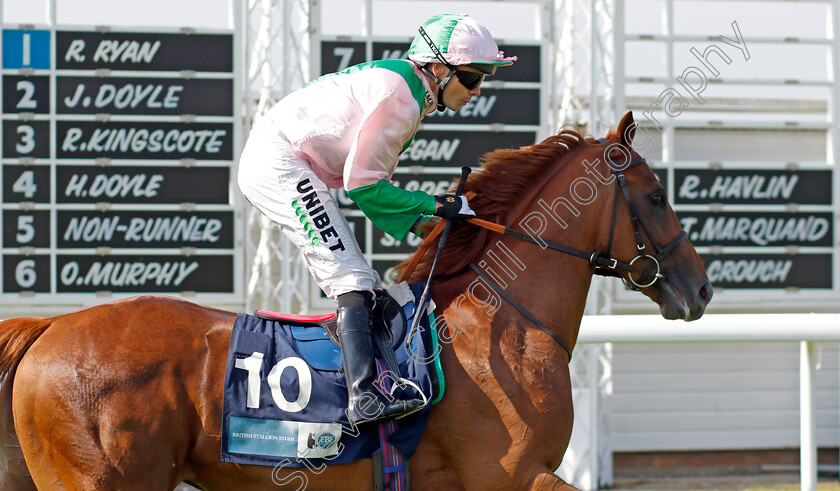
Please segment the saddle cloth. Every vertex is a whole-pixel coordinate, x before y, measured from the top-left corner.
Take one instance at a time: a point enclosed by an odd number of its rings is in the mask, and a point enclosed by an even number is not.
[[[231,337],[224,386],[222,433],[222,461],[234,463],[294,467],[327,465],[351,462],[370,457],[380,446],[376,424],[351,426],[346,416],[347,392],[344,372],[339,370],[340,353],[321,326],[303,326],[243,313],[237,316]],[[431,314],[423,319],[417,332],[401,344],[395,352],[402,380],[393,395],[417,397],[429,401],[423,409],[399,420],[398,430],[388,437],[388,442],[407,458],[414,453],[428,419],[430,406],[442,396],[443,379],[437,354],[437,334],[429,320]],[[409,325],[424,284],[403,285],[394,297],[406,299],[402,309]],[[323,343],[319,348],[312,343]]]

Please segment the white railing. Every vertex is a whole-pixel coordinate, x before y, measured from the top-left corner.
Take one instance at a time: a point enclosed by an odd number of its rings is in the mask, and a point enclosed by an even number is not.
[[[817,451],[814,394],[814,380],[816,368],[814,342],[840,342],[840,314],[775,314],[709,314],[696,321],[688,323],[671,321],[652,315],[620,315],[584,316],[581,326],[578,343],[746,342],[800,342],[800,440],[801,490],[806,491],[815,491],[817,483]]]

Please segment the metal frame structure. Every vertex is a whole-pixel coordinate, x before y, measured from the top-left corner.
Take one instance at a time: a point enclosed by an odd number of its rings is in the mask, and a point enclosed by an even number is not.
[[[309,38],[312,3],[305,0],[244,0],[245,63],[244,120],[245,138],[252,124],[280,98],[309,80]],[[296,249],[264,215],[248,205],[245,209],[245,234],[247,279],[245,308],[250,312],[258,308],[286,312],[307,312],[310,301],[309,275]]]
[[[551,53],[553,70],[553,83],[551,87],[552,128],[557,129],[564,124],[573,124],[592,135],[604,135],[617,121],[617,108],[623,107],[620,98],[623,92],[620,88],[622,70],[622,18],[617,15],[624,3],[620,0],[557,0],[548,2],[554,13],[551,35],[558,48]],[[600,484],[610,484],[612,480],[612,452],[609,446],[607,416],[602,400],[609,396],[611,389],[612,346],[608,344],[602,345],[577,345],[570,368],[573,396],[576,414],[571,442],[557,474],[581,489],[597,489]],[[617,282],[594,275],[587,300],[585,314],[610,314],[613,308],[612,302]]]
[[[321,35],[322,2],[303,0],[244,0],[245,64],[245,129],[277,100],[312,78],[319,69],[319,56],[315,51]],[[311,281],[298,252],[265,217],[251,207],[245,206],[245,223],[246,269],[248,273],[246,289],[246,309],[252,310],[256,308],[302,313],[333,307],[320,298],[317,286]],[[543,13],[540,20],[541,35],[549,47],[555,40],[554,26],[566,25],[565,20],[554,21],[551,14],[555,9],[553,0],[517,0],[523,3],[539,4]],[[366,41],[369,52],[373,35],[372,14],[376,2],[365,0],[362,4],[362,31],[360,39]],[[544,107],[559,107],[551,83],[544,83],[543,98]],[[554,110],[550,110],[549,124],[537,131],[542,137],[557,127]],[[544,65],[543,80],[553,80],[555,71]],[[446,125],[448,129],[457,130],[457,125]],[[583,104],[578,96],[574,104]]]

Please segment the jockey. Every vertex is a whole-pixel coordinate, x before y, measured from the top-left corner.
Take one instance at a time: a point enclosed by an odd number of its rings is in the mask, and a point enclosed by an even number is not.
[[[516,57],[505,58],[487,29],[467,15],[442,14],[433,17],[422,24],[408,51],[408,60],[381,60],[356,65],[341,72],[322,76],[283,98],[254,125],[239,161],[238,184],[247,200],[280,227],[287,237],[302,251],[305,262],[321,289],[338,304],[338,337],[342,348],[349,399],[347,416],[354,425],[408,414],[422,407],[422,399],[401,400],[380,394],[373,384],[376,376],[371,329],[371,311],[374,305],[374,289],[380,287],[380,276],[366,261],[341,210],[329,192],[329,188],[343,188],[373,224],[400,241],[426,214],[451,219],[475,216],[464,197],[433,196],[421,191],[406,191],[390,183],[402,152],[408,148],[423,117],[436,109],[457,111],[479,93],[484,76],[493,74],[498,66],[511,65]]]

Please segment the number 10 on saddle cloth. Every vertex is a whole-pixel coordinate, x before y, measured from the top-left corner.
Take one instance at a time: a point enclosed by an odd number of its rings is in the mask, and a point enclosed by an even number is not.
[[[295,467],[337,464],[369,458],[380,446],[376,425],[351,426],[346,416],[347,394],[344,375],[341,371],[341,353],[322,327],[298,325],[292,322],[266,319],[252,314],[238,314],[232,334],[225,378],[222,429],[222,460],[233,463]],[[395,354],[402,378],[411,382],[397,387],[396,391],[420,391],[428,404],[419,411],[397,421],[397,429],[387,440],[407,459],[415,452],[427,420],[430,407],[442,397],[444,384],[438,354],[437,334],[431,314],[422,320],[421,326],[408,342],[400,342]],[[387,290],[400,304],[404,322],[409,326],[424,285],[420,283],[409,285],[403,283]]]

